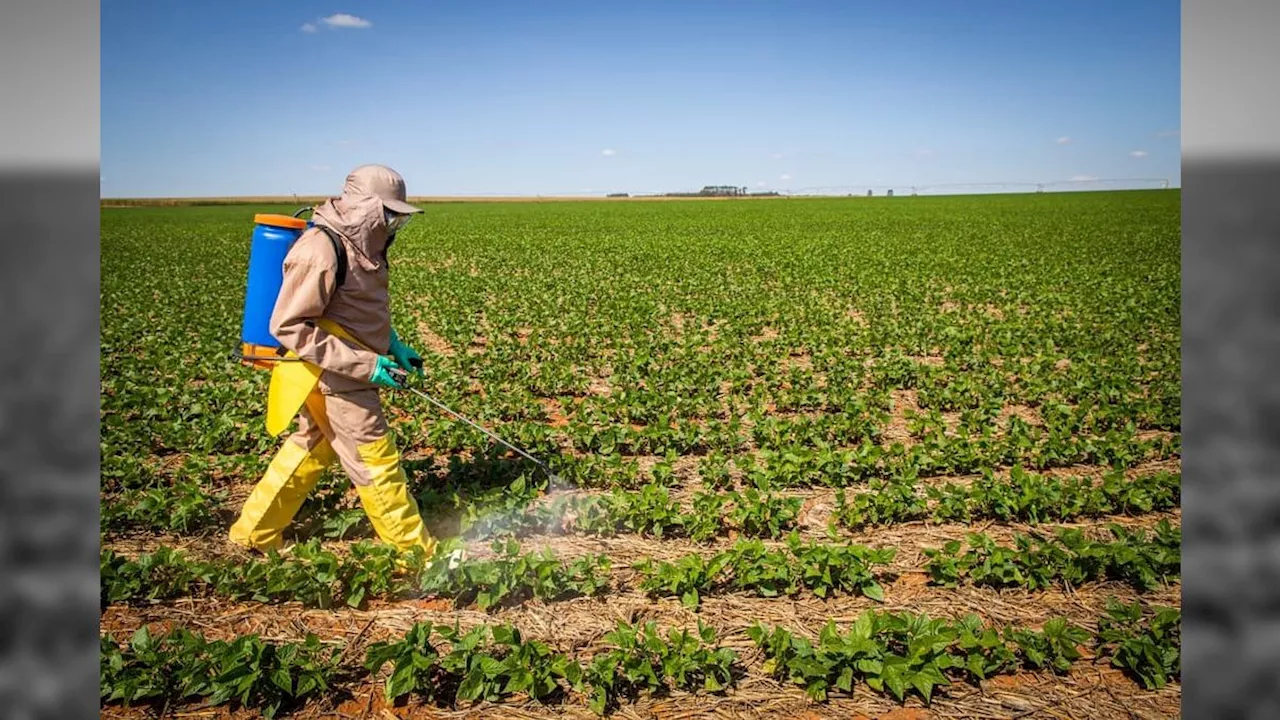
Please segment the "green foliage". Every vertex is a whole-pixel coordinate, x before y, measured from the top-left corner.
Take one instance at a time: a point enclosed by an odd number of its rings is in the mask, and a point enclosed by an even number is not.
[[[352,544],[350,556],[340,558],[313,541],[291,547],[288,557],[271,550],[264,560],[201,562],[166,547],[129,561],[108,549],[101,554],[100,568],[103,605],[119,602],[168,599],[203,592],[234,600],[249,599],[260,602],[298,601],[310,607],[329,608],[342,602],[357,608],[370,596],[394,597],[417,591],[456,599],[459,606],[474,602],[484,610],[534,597],[545,600],[597,595],[609,588],[609,559],[603,556],[582,557],[566,564],[547,553],[520,555],[518,543],[511,540],[494,543],[501,555],[491,560],[469,559],[452,567],[444,561],[445,547],[436,558],[425,558],[420,550],[401,552],[389,546],[364,542]]]
[[[929,488],[928,494],[935,503],[933,518],[937,521],[954,521],[967,522],[978,518],[1032,523],[1059,522],[1082,518],[1093,518],[1116,514],[1138,514],[1172,509],[1180,505],[1180,475],[1163,472],[1144,475],[1128,481],[1120,471],[1107,472],[1099,484],[1086,477],[1060,478],[1025,472],[1021,466],[1015,466],[1007,479],[998,479],[988,468],[968,489],[952,485]]]
[[[769,549],[759,540],[740,540],[726,551],[707,557],[695,554],[683,556],[674,562],[644,560],[634,565],[641,577],[640,587],[652,596],[679,597],[686,607],[697,608],[705,594],[730,590],[747,590],[763,597],[794,595],[805,589],[820,597],[836,594],[860,594],[878,601],[883,601],[883,590],[872,571],[874,567],[889,564],[896,553],[893,549],[873,549],[857,545],[836,545],[811,542],[803,544],[794,532],[787,538],[786,549]]]
[[[865,610],[844,633],[830,620],[822,629],[816,642],[781,627],[768,628],[757,622],[746,633],[766,655],[765,673],[803,687],[812,700],[823,702],[833,690],[851,695],[857,682],[901,701],[913,693],[929,704],[936,688],[961,680],[978,681],[1023,667],[1038,668],[1048,664],[1064,672],[1080,654],[1077,646],[1090,640],[1090,634],[1058,617],[1050,620],[1043,631],[986,626],[973,614],[954,622],[925,615]]]
[[[389,663],[393,666],[383,688],[389,702],[410,694],[441,704],[496,702],[521,694],[540,702],[551,702],[571,691],[585,695],[592,710],[602,715],[616,708],[621,698],[634,699],[643,693],[656,694],[679,688],[691,692],[721,692],[733,685],[737,655],[730,649],[718,647],[714,629],[699,623],[697,633],[669,628],[664,638],[653,621],[637,627],[620,621],[603,637],[608,646],[585,663],[557,652],[541,641],[524,638],[518,629],[510,625],[476,626],[464,632],[455,626],[416,623],[401,640],[376,642],[367,649],[364,669],[376,673]],[[449,646],[448,653],[439,649],[440,642]],[[439,642],[432,642],[433,632]]]
[[[918,494],[911,483],[876,480],[870,484],[867,491],[855,494],[849,499],[843,489],[837,491],[834,519],[850,529],[859,529],[870,526],[881,526],[913,521],[925,517],[927,509],[924,498]]]
[[[520,554],[519,543],[512,539],[494,541],[493,548],[498,555],[492,559],[469,559],[452,568],[446,563],[432,563],[420,576],[419,587],[424,593],[455,598],[459,606],[473,602],[482,610],[489,610],[504,604],[517,603],[532,597],[548,601],[572,597],[599,595],[610,587],[609,572],[612,563],[607,556],[585,556],[567,564],[558,561],[551,552]]]
[[[670,628],[664,641],[653,620],[637,627],[618,620],[614,629],[605,634],[605,641],[614,646],[607,651],[597,654],[584,669],[585,684],[590,688],[590,708],[600,715],[617,706],[619,698],[634,698],[645,692],[653,694],[666,692],[673,688],[693,692],[703,691],[717,693],[727,690],[734,682],[734,667],[738,661],[735,651],[717,646],[715,630],[699,621],[696,633]]]
[[[188,533],[213,527],[217,521],[216,506],[225,500],[226,492],[207,493],[197,482],[180,481],[169,487],[150,487],[138,489],[127,489],[118,495],[102,500],[101,525],[103,532],[117,532],[132,529],[147,529],[164,532]]]
[[[1181,612],[1176,608],[1158,606],[1145,613],[1139,602],[1127,605],[1112,599],[1107,602],[1107,616],[1099,620],[1097,643],[1102,654],[1110,656],[1112,665],[1123,669],[1149,690],[1162,688],[1171,680],[1181,680]]]
[[[893,551],[800,543],[794,534],[801,505],[790,488],[837,488],[836,523],[852,529],[915,521],[1049,523],[1178,508],[1180,476],[1163,473],[1126,480],[1127,468],[1181,454],[1179,194],[1151,192],[984,198],[914,198],[892,206],[835,199],[795,199],[786,202],[442,204],[410,228],[394,250],[393,321],[425,355],[423,390],[548,461],[567,482],[607,492],[547,502],[542,475],[415,395],[389,396],[391,430],[406,457],[448,457],[447,467],[411,470],[414,491],[428,520],[467,537],[501,539],[498,555],[449,567],[358,544],[341,558],[310,542],[262,560],[196,562],[166,547],[130,560],[106,550],[100,558],[102,602],[146,602],[199,594],[327,608],[426,590],[489,610],[514,602],[598,594],[609,586],[607,558],[561,562],[546,554],[520,555],[513,537],[539,532],[628,533],[705,542],[735,531],[745,538],[725,552],[642,566],[641,587],[696,608],[708,593],[739,590],[762,596],[859,594],[881,599],[876,569]],[[202,532],[216,526],[225,484],[257,478],[278,442],[261,431],[268,374],[225,362],[238,337],[252,215],[295,207],[105,208],[102,219],[101,441],[104,531]],[[450,635],[444,652],[427,632],[380,651],[399,675],[389,693],[420,693],[444,702],[525,694],[548,700],[561,688],[583,693],[602,711],[629,693],[724,681],[723,662],[668,634],[660,650],[644,628],[616,636],[618,656],[587,669],[518,634]],[[1061,669],[1076,655],[1080,633],[1053,624],[1011,636],[962,622],[947,626],[902,617],[873,622],[868,638],[827,632],[803,655],[788,638],[782,671],[819,698],[863,681],[899,698],[1022,666]],[[978,535],[931,552],[929,570],[937,582],[1038,588],[1108,579],[1150,589],[1178,576],[1180,533],[1165,525],[1151,535],[1113,528],[1111,543],[1070,532],[1022,536],[1006,548]],[[103,643],[105,696],[134,701],[217,696],[274,707],[317,691],[321,678],[290,670],[296,681],[286,693],[280,667],[297,668],[295,660],[252,640],[211,654],[143,639],[135,648]],[[1136,624],[1126,615],[1107,627],[1112,662],[1155,687],[1178,671],[1169,654],[1179,641],[1169,615]],[[363,520],[339,480],[309,498],[300,518],[317,521],[311,535],[342,539],[361,535]],[[678,502],[676,467],[694,457],[707,491]],[[1035,473],[1082,463],[1113,468],[1099,483]],[[980,474],[973,486],[921,489],[916,477]],[[226,656],[251,669],[228,678],[219,668]]]
[[[465,416],[502,424],[503,435],[551,462],[560,475],[583,486],[619,488],[672,483],[676,459],[702,454],[697,472],[715,490],[729,490],[732,466],[779,487],[845,487],[877,478],[973,472],[1003,464],[1041,469],[1085,462],[1123,467],[1180,453],[1180,229],[1176,191],[998,198],[918,198],[894,207],[835,199],[803,199],[779,203],[464,203],[438,206],[391,251],[396,274],[392,319],[425,354],[425,391]],[[294,207],[104,208],[102,217],[101,452],[105,492],[171,486],[181,478],[253,477],[278,442],[260,430],[267,373],[225,363],[237,343],[253,213],[294,211]],[[489,440],[415,396],[395,395],[391,423],[406,456],[476,454]],[[894,391],[912,391],[918,406],[909,447],[884,443]],[[484,474],[495,488],[513,483],[495,461],[448,476],[460,488]],[[508,502],[499,495],[465,498],[483,510],[463,521],[477,526]],[[1039,423],[999,415],[1005,405],[1034,410]],[[341,538],[357,517],[346,513],[324,531]],[[738,462],[753,445],[761,451],[758,466]],[[660,458],[651,471],[638,470],[638,454]],[[412,328],[430,329],[440,342],[426,343]],[[168,312],[173,307],[200,307],[198,315]],[[559,403],[555,422],[541,400]],[[1023,511],[1054,513],[1052,502]]]
[[[1181,532],[1163,519],[1157,526],[1154,538],[1149,538],[1144,530],[1129,531],[1115,523],[1109,526],[1113,542],[1090,540],[1078,529],[1059,528],[1052,540],[1037,534],[1015,534],[1013,546],[1001,546],[983,533],[970,533],[966,536],[970,550],[960,555],[960,541],[950,541],[940,548],[925,549],[924,553],[929,559],[926,568],[935,583],[948,587],[955,587],[966,578],[975,584],[997,587],[1023,587],[1034,590],[1046,588],[1058,583],[1074,585],[1101,580],[1126,581],[1142,592],[1162,587],[1168,580],[1180,577]]]
[[[729,497],[734,506],[728,517],[730,521],[744,536],[774,538],[795,527],[797,518],[804,501],[797,497],[776,495],[770,491],[770,482],[757,478],[755,486],[740,492],[730,492]]]
[[[375,673],[390,662],[393,666],[393,671],[384,684],[384,693],[387,700],[391,701],[411,693],[417,693],[428,699],[433,699],[443,686],[442,673],[439,664],[440,653],[431,642],[431,625],[427,623],[415,623],[402,639],[394,641],[380,641],[370,644],[366,651],[364,666],[369,672]]]
[[[210,705],[232,704],[260,710],[265,718],[273,718],[281,707],[327,693],[337,669],[340,649],[325,649],[316,636],[308,635],[303,643],[272,644],[255,635],[241,636],[231,641],[207,641],[201,636],[180,628],[155,639],[145,626],[136,631],[128,643],[122,646],[107,636],[101,637],[100,695],[104,703],[121,702],[127,705],[173,700],[206,699]]]
[[[511,523],[511,527],[548,532],[574,532],[602,536],[637,534],[658,538],[681,537],[703,542],[733,531],[751,537],[779,538],[794,528],[804,500],[769,492],[767,484],[741,492],[699,492],[692,497],[690,511],[684,511],[665,486],[650,482],[636,490],[614,489],[605,495],[569,495],[525,509],[523,518]]]
[[[1087,631],[1069,624],[1062,618],[1053,618],[1046,622],[1042,630],[1010,629],[1006,631],[1007,637],[1018,646],[1022,660],[1025,666],[1035,669],[1048,667],[1059,673],[1064,673],[1070,669],[1073,662],[1081,657],[1079,646],[1091,639]]]
[[[693,497],[692,504],[692,511],[683,517],[682,522],[686,535],[697,543],[712,539],[724,530],[723,519],[723,509],[727,501],[726,495],[716,493],[700,492]]]
[[[764,654],[764,673],[802,687],[814,701],[824,702],[834,693],[851,695],[859,683],[902,702],[914,694],[929,704],[939,689],[960,681],[972,683],[1024,669],[1069,673],[1082,655],[1080,647],[1091,642],[1107,657],[1152,690],[1180,677],[1180,615],[1176,609],[1122,604],[1111,599],[1094,635],[1057,616],[1039,628],[988,625],[972,614],[953,620],[906,612],[865,611],[844,629],[829,621],[814,639],[781,626],[750,625],[745,633]],[[443,707],[525,698],[549,705],[580,697],[596,714],[605,715],[644,695],[662,696],[674,691],[720,693],[733,688],[743,670],[736,652],[719,644],[715,630],[699,621],[696,628],[660,628],[652,621],[635,625],[618,620],[592,657],[569,656],[507,624],[470,627],[415,623],[402,637],[369,644],[360,669],[376,677],[389,666],[382,692],[390,703],[409,696]],[[355,678],[355,668],[340,666],[344,649],[325,646],[309,634],[302,643],[274,644],[252,635],[214,642],[180,627],[156,638],[143,626],[125,643],[101,636],[101,700],[106,704],[171,704],[193,700],[261,709],[266,717],[309,698],[329,697],[337,677]]]

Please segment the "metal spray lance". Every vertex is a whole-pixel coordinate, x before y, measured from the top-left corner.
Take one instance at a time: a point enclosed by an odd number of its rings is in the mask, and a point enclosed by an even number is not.
[[[408,386],[408,372],[400,368],[393,368],[389,373],[401,389],[411,392],[426,400],[455,418],[469,425],[539,466],[548,476],[553,486],[564,484],[562,479],[544,463],[520,448],[506,441],[492,432],[454,411],[420,389]],[[417,368],[421,367],[421,361],[414,361],[413,365]]]

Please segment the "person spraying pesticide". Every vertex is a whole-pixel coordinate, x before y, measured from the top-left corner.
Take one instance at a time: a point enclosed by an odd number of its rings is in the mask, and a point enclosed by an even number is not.
[[[270,337],[260,331],[255,348],[271,350],[250,364],[272,368],[267,410],[267,430],[279,437],[296,417],[298,427],[286,439],[251,492],[228,534],[232,543],[262,551],[283,546],[282,534],[326,468],[338,462],[354,485],[363,508],[380,540],[403,551],[417,546],[433,557],[438,545],[425,526],[408,485],[399,454],[380,402],[379,388],[403,389],[401,381],[409,372],[422,375],[422,358],[391,328],[387,252],[398,233],[420,209],[406,202],[405,182],[399,173],[382,165],[364,165],[348,174],[342,194],[314,208],[310,224],[294,218],[266,215],[259,225],[293,229],[284,258],[250,259],[250,297],[255,288],[255,272],[268,279],[257,284],[274,291],[273,279],[280,284],[273,306],[260,302],[261,325],[269,325]],[[251,303],[246,303],[246,329],[251,325]],[[265,308],[271,306],[268,324]]]

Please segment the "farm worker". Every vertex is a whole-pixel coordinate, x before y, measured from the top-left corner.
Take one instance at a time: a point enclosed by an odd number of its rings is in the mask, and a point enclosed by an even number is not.
[[[417,545],[431,557],[438,545],[423,524],[380,402],[378,387],[399,387],[388,371],[398,368],[421,375],[421,358],[392,330],[389,307],[387,250],[398,232],[420,209],[407,203],[404,179],[385,165],[364,165],[349,173],[341,195],[314,208],[312,221],[317,227],[305,231],[289,250],[283,265],[283,281],[271,318],[271,331],[294,362],[275,362],[268,401],[267,430],[279,436],[296,416],[299,425],[283,444],[244,504],[239,517],[229,531],[232,542],[259,550],[283,547],[282,534],[325,469],[337,461],[355,486],[364,510],[381,540],[404,551]],[[338,286],[338,254],[324,227],[342,244],[347,260],[344,281]]]

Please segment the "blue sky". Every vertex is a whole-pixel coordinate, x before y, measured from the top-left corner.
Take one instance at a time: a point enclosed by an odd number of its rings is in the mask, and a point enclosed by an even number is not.
[[[412,195],[664,192],[721,184],[793,192],[810,188],[1052,182],[1081,178],[1165,178],[1180,187],[1180,5],[1166,0],[1047,2],[944,1],[736,2],[392,2],[388,0],[175,2],[107,0],[102,3],[101,156],[102,194],[113,197],[337,193],[348,169],[366,162],[383,162],[403,172]]]

